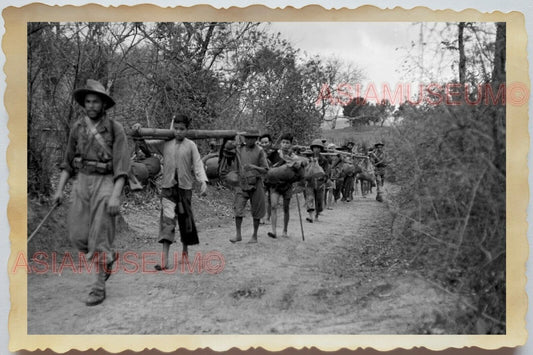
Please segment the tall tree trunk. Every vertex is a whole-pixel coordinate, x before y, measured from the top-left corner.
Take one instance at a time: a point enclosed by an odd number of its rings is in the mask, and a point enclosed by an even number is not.
[[[492,81],[497,82],[504,83],[506,78],[505,64],[506,60],[506,22],[501,22],[496,24],[497,32],[496,30],[495,52],[494,61],[494,65],[492,73]]]
[[[501,85],[504,85],[506,81],[506,72],[505,68],[506,58],[506,22],[501,22],[496,24],[496,35],[494,61],[494,65],[492,73],[492,81],[491,85],[495,93],[497,92]],[[492,131],[494,144],[494,165],[505,175],[505,124],[505,104],[498,102],[494,104],[493,129]]]
[[[466,58],[464,48],[464,32],[465,24],[464,22],[460,22],[458,26],[458,39],[459,61],[459,82],[463,85],[465,84],[466,76]]]
[[[211,41],[212,36],[217,23],[212,21],[209,25],[207,33],[205,39],[202,39],[200,45],[201,48],[198,56],[196,65],[198,71],[202,68],[210,41]]]

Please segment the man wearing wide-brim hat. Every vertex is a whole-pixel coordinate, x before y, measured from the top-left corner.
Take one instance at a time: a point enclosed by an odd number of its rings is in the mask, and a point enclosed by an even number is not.
[[[244,137],[245,145],[236,147],[236,167],[239,178],[239,184],[235,189],[234,211],[235,215],[236,231],[236,237],[229,239],[233,243],[240,242],[242,238],[241,228],[247,202],[249,199],[251,206],[251,212],[253,220],[253,233],[249,243],[257,243],[257,236],[260,220],[266,213],[265,193],[263,186],[262,178],[268,170],[268,164],[265,151],[256,144],[257,140],[260,135],[259,131],[255,129],[251,129],[237,134]]]
[[[376,179],[377,191],[376,200],[383,202],[383,188],[385,176],[386,160],[385,154],[383,150],[384,143],[378,142],[374,144],[375,150],[369,155],[374,167]]]
[[[85,87],[74,91],[73,98],[85,110],[85,115],[74,123],[70,132],[58,187],[52,198],[53,204],[62,202],[64,186],[70,177],[76,177],[72,191],[72,202],[68,217],[68,230],[70,240],[77,249],[87,254],[87,259],[94,263],[95,280],[85,304],[91,306],[101,303],[106,298],[105,283],[113,271],[112,266],[117,257],[113,249],[115,234],[115,217],[119,212],[121,193],[128,174],[130,163],[126,135],[122,125],[106,116],[106,110],[116,105],[100,82],[88,79]]]

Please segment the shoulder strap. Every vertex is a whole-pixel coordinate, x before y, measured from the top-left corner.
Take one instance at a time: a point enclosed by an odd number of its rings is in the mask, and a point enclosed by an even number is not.
[[[98,143],[109,156],[112,156],[112,152],[106,144],[103,138],[97,130],[95,126],[87,116],[84,117],[84,118],[89,130],[94,137]]]

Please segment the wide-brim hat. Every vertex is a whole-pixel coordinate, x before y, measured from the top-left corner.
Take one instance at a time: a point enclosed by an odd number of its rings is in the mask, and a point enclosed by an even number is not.
[[[250,129],[245,131],[239,132],[239,136],[240,135],[244,137],[253,137],[257,138],[261,135],[260,134],[259,130],[255,129]]]
[[[101,97],[104,101],[105,109],[109,109],[115,105],[115,102],[111,96],[107,92],[104,87],[101,83],[97,81],[92,79],[88,79],[84,88],[78,89],[74,91],[73,96],[75,100],[80,106],[84,107],[84,102],[86,94],[95,94]]]
[[[314,139],[310,145],[311,150],[314,146],[320,147],[319,148],[322,150],[324,150],[324,146],[321,139],[315,139],[315,141]]]
[[[379,143],[375,143],[374,146],[374,147],[383,146],[385,145],[381,142],[377,142]]]

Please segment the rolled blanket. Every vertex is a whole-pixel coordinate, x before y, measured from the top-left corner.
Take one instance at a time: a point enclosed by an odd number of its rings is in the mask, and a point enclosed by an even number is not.
[[[297,170],[287,165],[282,165],[282,166],[270,168],[267,173],[265,178],[265,182],[270,185],[289,183],[293,182],[298,180],[298,174]]]

